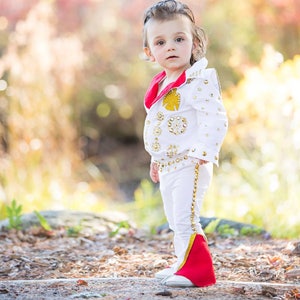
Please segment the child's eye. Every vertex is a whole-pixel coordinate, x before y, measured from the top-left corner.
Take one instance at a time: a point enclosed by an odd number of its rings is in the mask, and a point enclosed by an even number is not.
[[[157,45],[161,46],[164,45],[164,41],[162,40],[160,40],[156,42],[156,46]]]
[[[180,43],[180,42],[184,41],[184,38],[180,37],[178,37],[178,39],[177,37],[175,41]]]

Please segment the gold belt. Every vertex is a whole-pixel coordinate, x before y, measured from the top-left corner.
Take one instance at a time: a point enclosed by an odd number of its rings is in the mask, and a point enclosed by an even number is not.
[[[181,157],[177,157],[177,158],[173,160],[161,161],[154,161],[158,164],[159,170],[161,173],[166,167],[170,167],[183,161],[188,159],[188,155],[185,155]]]

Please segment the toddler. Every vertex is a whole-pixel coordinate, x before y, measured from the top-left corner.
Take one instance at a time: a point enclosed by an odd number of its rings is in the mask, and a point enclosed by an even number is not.
[[[145,12],[143,37],[144,51],[150,61],[158,63],[163,70],[153,78],[146,93],[144,103],[147,114],[144,129],[144,142],[146,151],[151,155],[150,176],[155,183],[160,182],[160,191],[162,196],[165,214],[170,227],[174,233],[174,248],[177,259],[176,263],[168,268],[156,273],[155,277],[161,279],[168,286],[189,287],[194,286],[203,287],[216,283],[212,260],[204,233],[199,222],[201,203],[212,179],[213,169],[213,164],[218,165],[218,158],[220,149],[227,130],[227,119],[221,96],[221,91],[215,69],[206,69],[208,63],[205,57],[207,40],[204,31],[196,26],[193,14],[187,5],[175,0],[164,0],[157,3],[151,7]]]

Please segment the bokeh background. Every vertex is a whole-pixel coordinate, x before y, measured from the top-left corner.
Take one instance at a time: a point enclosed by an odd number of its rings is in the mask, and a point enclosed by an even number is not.
[[[0,219],[7,217],[5,208],[14,199],[23,206],[23,211],[58,209],[72,209],[98,212],[116,210],[126,212],[139,226],[150,229],[164,221],[158,188],[150,182],[148,174],[149,158],[143,147],[142,135],[144,116],[143,97],[150,80],[159,68],[144,60],[142,49],[142,22],[144,10],[157,1],[143,0],[0,0]],[[221,166],[215,169],[215,177],[202,209],[202,215],[251,223],[263,227],[277,237],[300,237],[299,197],[300,191],[300,0],[203,0],[199,1],[185,0],[194,12],[198,24],[204,28],[209,38],[208,59],[210,65],[218,70],[223,91],[224,102],[228,113],[230,126],[221,155]]]

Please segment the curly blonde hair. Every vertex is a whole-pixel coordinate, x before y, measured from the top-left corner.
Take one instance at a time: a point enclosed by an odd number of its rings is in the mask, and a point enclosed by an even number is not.
[[[192,31],[195,44],[197,45],[193,51],[190,60],[191,66],[200,59],[205,56],[206,52],[207,44],[207,37],[203,29],[196,25],[194,15],[190,8],[185,4],[175,0],[163,0],[150,7],[145,11],[144,18],[143,43],[143,47],[148,47],[147,34],[146,26],[149,20],[152,19],[160,21],[169,20],[176,18],[176,16],[181,15],[188,17],[191,22],[192,26]]]

